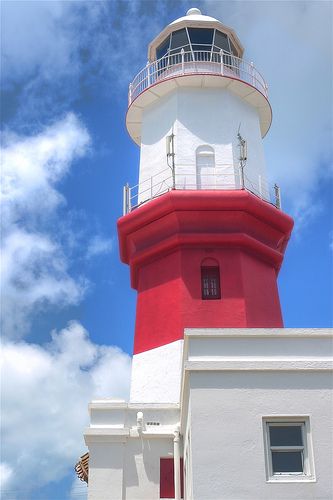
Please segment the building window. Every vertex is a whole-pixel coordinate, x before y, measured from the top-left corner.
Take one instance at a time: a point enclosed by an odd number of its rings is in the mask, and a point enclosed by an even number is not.
[[[307,419],[290,419],[292,420],[274,418],[274,420],[264,420],[264,427],[268,480],[274,481],[295,480],[310,480],[314,479],[312,457],[310,453],[311,448],[310,443],[309,423]]]
[[[219,266],[207,266],[203,265],[201,268],[201,280],[202,300],[212,300],[221,298],[220,283],[220,275]]]

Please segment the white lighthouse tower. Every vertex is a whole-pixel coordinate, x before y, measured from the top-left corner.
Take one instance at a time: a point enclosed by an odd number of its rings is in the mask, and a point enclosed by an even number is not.
[[[280,189],[268,185],[262,142],[270,127],[272,115],[265,81],[253,64],[243,59],[243,48],[235,32],[214,18],[202,15],[198,9],[190,9],[186,15],[168,25],[149,45],[147,64],[130,85],[126,122],[129,134],[140,147],[140,169],[138,185],[124,188],[124,215],[117,221],[121,260],[130,266],[132,287],[138,290],[130,401],[98,400],[90,404],[91,423],[84,436],[90,453],[77,466],[80,476],[88,482],[88,500],[143,500],[172,498],[189,500],[296,499],[331,498],[332,436],[330,382],[332,334],[326,330],[284,330],[277,285],[277,277],[293,225],[292,219],[281,210]]]

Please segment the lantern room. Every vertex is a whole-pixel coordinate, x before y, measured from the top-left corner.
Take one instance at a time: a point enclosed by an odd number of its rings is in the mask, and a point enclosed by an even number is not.
[[[243,48],[235,32],[212,17],[202,15],[199,9],[193,8],[188,11],[186,16],[176,20],[165,28],[153,41],[150,45],[148,51],[148,58],[150,62],[160,59],[167,55],[172,55],[177,53],[183,49],[185,53],[189,53],[194,60],[198,60],[200,56],[199,52],[220,53],[221,50],[225,53],[241,58],[243,54]]]

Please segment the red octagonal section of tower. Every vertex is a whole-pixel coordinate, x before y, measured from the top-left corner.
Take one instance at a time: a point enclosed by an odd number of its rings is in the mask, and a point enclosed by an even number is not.
[[[282,327],[283,323],[276,280],[293,224],[291,217],[245,190],[221,191],[199,191],[173,190],[145,204],[119,219],[118,226],[121,261],[130,265],[132,286],[138,291],[134,350],[135,354],[181,339],[185,328],[212,328],[216,327],[249,328],[259,327],[263,328]],[[214,295],[214,283],[207,282],[217,271],[219,280],[219,293]],[[214,273],[208,273],[206,281],[202,270],[208,267],[214,267]]]

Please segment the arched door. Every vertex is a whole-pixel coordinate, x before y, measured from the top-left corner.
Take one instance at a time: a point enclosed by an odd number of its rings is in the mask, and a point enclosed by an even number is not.
[[[214,189],[216,186],[215,163],[215,155],[214,150],[211,146],[205,145],[197,148],[196,153],[196,179],[197,189]]]

